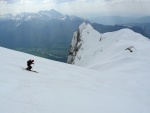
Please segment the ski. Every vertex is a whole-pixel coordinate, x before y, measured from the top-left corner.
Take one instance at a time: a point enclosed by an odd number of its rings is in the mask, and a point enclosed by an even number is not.
[[[32,70],[28,70],[25,68],[21,67],[22,69],[27,71],[32,72],[39,73],[36,71]]]

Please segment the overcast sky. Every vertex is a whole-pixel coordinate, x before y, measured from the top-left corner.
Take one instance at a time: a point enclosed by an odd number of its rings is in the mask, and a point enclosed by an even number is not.
[[[150,16],[150,0],[0,0],[0,15],[8,13],[12,13],[29,12],[36,12],[40,10],[47,10],[54,9],[64,14],[74,15],[82,17],[89,17],[108,16]]]

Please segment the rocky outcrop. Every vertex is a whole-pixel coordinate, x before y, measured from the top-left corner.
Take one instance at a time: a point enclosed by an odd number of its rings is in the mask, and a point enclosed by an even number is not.
[[[82,45],[81,35],[82,36],[81,34],[84,28],[86,28],[87,24],[88,23],[84,23],[80,25],[78,30],[75,32],[74,33],[73,38],[71,43],[69,52],[68,57],[67,63],[72,64],[74,63],[74,60],[77,54],[77,53]]]

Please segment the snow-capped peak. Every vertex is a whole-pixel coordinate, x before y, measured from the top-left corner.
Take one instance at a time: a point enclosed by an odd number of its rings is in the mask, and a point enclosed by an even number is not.
[[[83,48],[80,47],[82,46],[84,42],[82,41],[85,40],[85,41],[89,38],[93,38],[91,37],[86,37],[87,33],[88,35],[89,33],[94,31],[96,35],[100,36],[99,35],[99,33],[93,29],[93,28],[90,24],[83,22],[85,23],[83,23],[80,25],[78,30],[74,33],[73,38],[71,44],[70,51],[69,52],[68,61],[66,62],[73,64],[75,64],[75,61],[74,63],[76,56],[77,58],[77,54],[80,49],[84,50],[83,49]],[[87,32],[84,34],[84,40],[82,36],[82,34],[83,36],[83,32]]]
[[[2,15],[0,17],[0,19],[5,20],[23,20],[27,21],[33,19],[41,19],[45,20],[55,18],[59,18],[63,15],[62,14],[52,9],[52,10],[47,11],[49,10],[41,11],[40,11],[36,13],[27,13],[25,12],[13,15],[14,14],[10,14]]]
[[[107,33],[103,34],[101,34],[95,30],[94,30],[90,24],[83,23],[75,33],[74,33],[68,58],[67,62],[76,65],[93,69],[100,71],[109,70],[113,72],[117,70],[122,71],[128,72],[129,70],[131,71],[135,69],[139,71],[137,65],[145,65],[146,61],[150,61],[150,55],[148,52],[150,48],[150,40],[147,38],[129,29],[124,29],[114,32]],[[150,63],[146,64],[150,67]],[[147,74],[149,71],[149,69],[147,69]],[[132,67],[129,66],[131,65]]]

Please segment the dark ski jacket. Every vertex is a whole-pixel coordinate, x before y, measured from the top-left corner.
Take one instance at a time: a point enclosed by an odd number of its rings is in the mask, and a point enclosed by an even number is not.
[[[30,65],[35,63],[32,63],[35,61],[33,60],[29,60],[28,62],[27,60],[27,65],[30,66]]]

